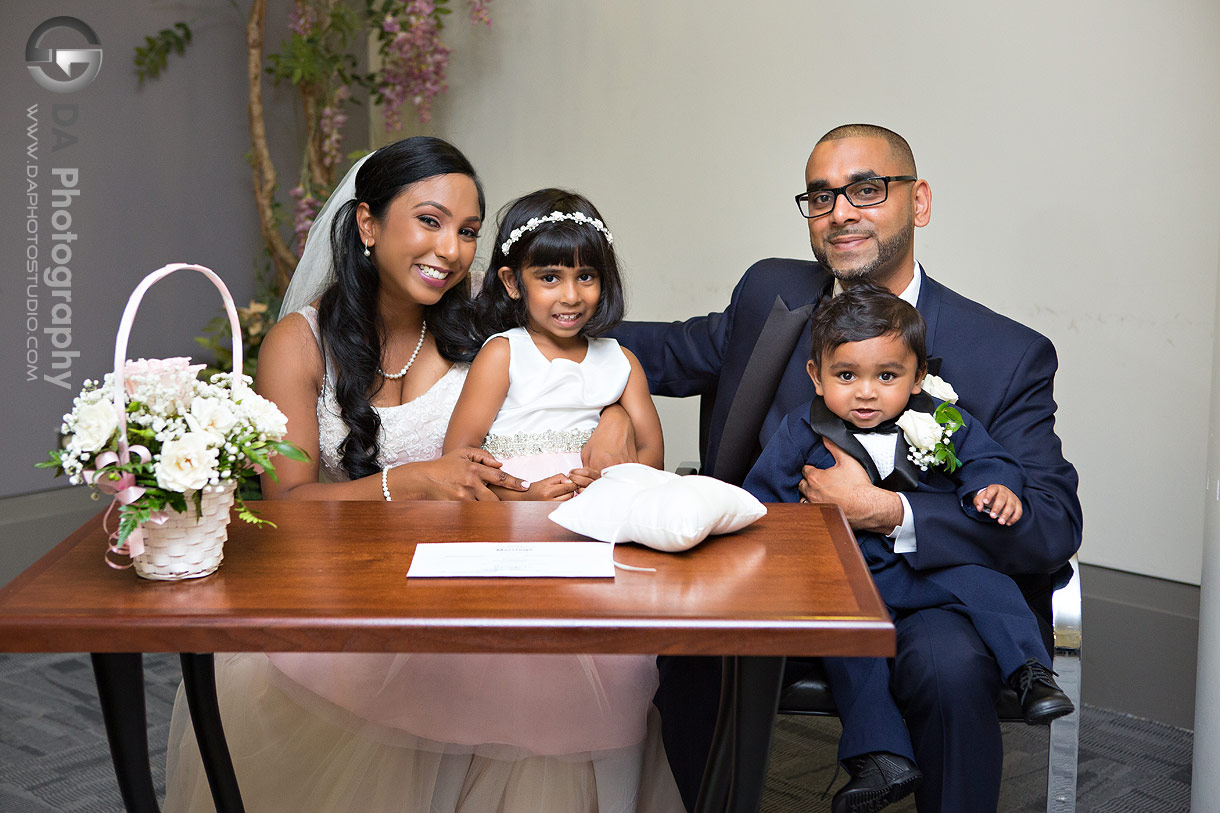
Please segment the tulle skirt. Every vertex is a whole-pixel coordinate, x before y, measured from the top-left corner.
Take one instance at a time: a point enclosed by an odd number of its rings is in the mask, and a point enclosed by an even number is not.
[[[463,751],[512,760],[526,755],[567,756],[634,747],[644,740],[647,711],[659,680],[653,656],[615,655],[274,653],[267,657],[276,669],[268,677],[303,705],[320,698],[319,712],[344,728],[367,729],[379,739],[395,745],[446,752]]]
[[[683,806],[660,743],[659,718],[651,702],[658,680],[654,657],[641,655],[402,654],[257,653],[217,656],[217,681],[223,724],[247,810],[352,813],[439,811],[463,813],[681,813]],[[210,813],[214,810],[181,686],[174,707],[167,761],[166,813]],[[559,453],[505,460],[505,471],[534,481],[581,466],[579,454]]]
[[[222,719],[247,810],[334,813],[377,813],[395,811],[454,811],[458,813],[607,813],[682,813],[682,805],[660,743],[659,718],[649,702],[642,710],[642,740],[626,746],[561,754],[537,755],[515,745],[445,743],[365,720],[286,678],[264,654],[217,655],[217,673]],[[181,686],[174,707],[167,758],[166,813],[210,813],[214,810]],[[358,666],[360,655],[314,655],[344,669]],[[577,729],[571,737],[592,741]],[[429,705],[422,696],[413,705]]]

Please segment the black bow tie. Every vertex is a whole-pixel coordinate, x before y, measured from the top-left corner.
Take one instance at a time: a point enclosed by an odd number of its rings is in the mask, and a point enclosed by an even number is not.
[[[896,423],[897,419],[895,418],[883,422],[874,427],[866,428],[859,428],[844,419],[844,425],[848,432],[855,435],[868,434],[873,434],[892,435],[897,434],[900,430]]]

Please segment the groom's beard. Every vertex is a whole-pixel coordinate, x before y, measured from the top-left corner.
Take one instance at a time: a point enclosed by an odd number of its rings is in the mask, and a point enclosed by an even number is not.
[[[888,267],[898,258],[904,256],[913,241],[914,224],[913,220],[887,240],[877,239],[877,254],[872,260],[866,261],[861,265],[853,268],[835,267],[830,264],[826,252],[811,244],[814,256],[822,266],[830,271],[832,275],[841,281],[847,282],[863,279],[875,279],[879,271],[887,273],[893,270]],[[850,228],[835,234],[851,233]]]

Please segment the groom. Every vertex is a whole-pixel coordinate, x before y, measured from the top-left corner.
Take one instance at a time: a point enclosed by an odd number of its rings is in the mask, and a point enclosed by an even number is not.
[[[810,155],[797,204],[807,221],[815,261],[764,259],[746,271],[725,311],[681,322],[626,324],[614,336],[640,358],[654,395],[702,397],[700,436],[704,473],[739,485],[785,414],[812,396],[806,369],[810,316],[820,297],[867,278],[916,305],[927,323],[927,355],[941,358],[940,375],[958,391],[959,401],[1026,470],[1025,515],[1017,526],[1001,528],[967,517],[952,494],[896,493],[874,487],[859,463],[834,447],[835,467],[823,470],[806,467],[799,491],[808,502],[838,502],[853,529],[885,534],[917,570],[976,563],[1014,576],[1041,617],[1050,618],[1050,594],[1080,543],[1082,522],[1075,469],[1064,459],[1054,425],[1053,381],[1058,362],[1051,342],[1038,333],[957,294],[926,275],[914,257],[914,230],[930,222],[930,186],[918,177],[910,145],[897,133],[872,125],[844,125],[824,135]],[[995,810],[998,804],[1003,745],[993,705],[1002,684],[996,663],[966,619],[936,608],[899,617],[892,689],[907,722],[924,782],[915,795],[920,813]],[[719,688],[718,659],[672,658],[661,661],[662,683],[655,702],[662,713],[664,742],[687,808],[693,808],[711,740]],[[881,777],[851,777],[853,782],[889,781]]]

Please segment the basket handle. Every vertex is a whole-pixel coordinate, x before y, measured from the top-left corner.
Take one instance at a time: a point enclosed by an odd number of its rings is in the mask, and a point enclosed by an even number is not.
[[[232,387],[235,399],[240,399],[240,389],[245,386],[242,375],[243,365],[240,324],[232,296],[222,279],[210,269],[200,265],[184,263],[171,263],[147,275],[130,295],[122,316],[116,339],[114,360],[115,404],[119,427],[119,460],[124,463],[130,460],[126,431],[126,398],[125,375],[127,344],[136,313],[143,296],[152,285],[174,272],[181,270],[194,270],[200,272],[212,282],[219,291],[228,315],[232,337],[233,377]]]

